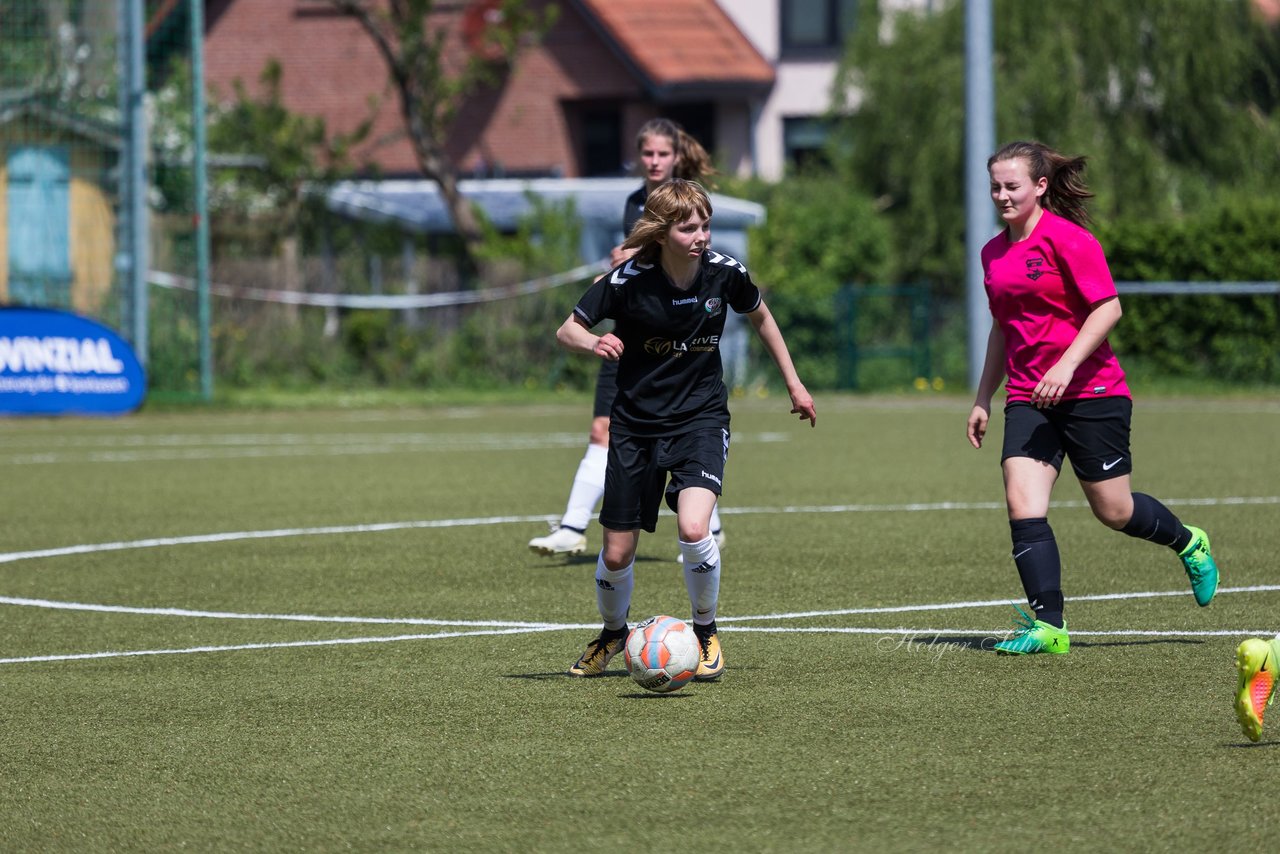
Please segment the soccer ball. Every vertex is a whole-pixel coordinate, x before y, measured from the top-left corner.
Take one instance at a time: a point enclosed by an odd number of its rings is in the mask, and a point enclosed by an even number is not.
[[[657,692],[670,692],[679,689],[694,677],[699,663],[700,651],[699,643],[690,623],[668,616],[661,615],[648,618],[637,625],[628,635],[625,647],[626,666],[633,679],[643,688]]]

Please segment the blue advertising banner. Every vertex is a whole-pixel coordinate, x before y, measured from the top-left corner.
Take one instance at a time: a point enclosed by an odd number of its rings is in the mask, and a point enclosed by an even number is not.
[[[82,316],[55,309],[19,307],[0,307],[0,414],[82,414],[115,415],[131,412],[142,403],[146,388],[144,372],[130,345],[109,328]]]

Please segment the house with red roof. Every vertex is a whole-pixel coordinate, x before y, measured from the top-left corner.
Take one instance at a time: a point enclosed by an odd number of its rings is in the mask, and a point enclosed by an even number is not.
[[[776,79],[772,66],[715,0],[560,0],[554,24],[540,40],[522,47],[498,84],[475,94],[460,110],[448,139],[448,151],[462,175],[478,177],[587,177],[624,175],[633,156],[635,131],[648,119],[662,114],[680,122],[714,154],[722,171],[747,174],[754,170],[752,123]],[[207,0],[205,66],[207,85],[227,98],[237,78],[252,92],[264,67],[273,59],[283,67],[282,97],[289,110],[323,117],[332,133],[348,132],[372,116],[372,130],[356,158],[381,177],[415,177],[419,170],[400,117],[398,98],[375,44],[355,20],[334,10],[325,0]],[[454,60],[478,47],[467,39],[467,23],[498,6],[493,0],[438,0],[431,25],[446,27]],[[549,0],[528,0],[531,6],[545,8]]]

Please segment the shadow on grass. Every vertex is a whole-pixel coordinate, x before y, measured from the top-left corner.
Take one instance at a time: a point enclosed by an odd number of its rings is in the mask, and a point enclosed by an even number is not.
[[[608,670],[596,676],[585,677],[571,676],[565,671],[560,671],[541,673],[506,674],[501,678],[510,679],[540,680],[555,679],[563,679],[576,681],[580,680],[589,681],[622,677],[629,678],[628,672],[624,669]]]
[[[882,653],[907,652],[949,651],[953,650],[991,653],[998,642],[1008,639],[1009,635],[958,635],[934,634],[900,635],[886,634],[876,644],[877,650]],[[1072,640],[1072,649],[1118,647],[1139,647],[1159,644],[1202,645],[1206,642],[1199,639],[1169,637],[1165,638],[1145,638],[1137,640],[1082,641]]]
[[[1138,640],[1120,641],[1073,641],[1072,646],[1085,648],[1094,647],[1100,648],[1111,647],[1132,647],[1162,644],[1193,645],[1202,645],[1206,642],[1200,639],[1188,638],[1169,637],[1167,638],[1150,638]]]
[[[540,681],[547,680],[594,681],[604,679],[630,678],[629,673],[624,670],[609,670],[597,676],[591,677],[571,677],[564,671],[545,673],[505,674],[502,678]],[[680,689],[675,691],[663,692],[637,691],[622,693],[618,695],[620,699],[649,700],[691,696],[691,692]],[[696,684],[715,684],[713,683],[692,683]]]
[[[579,555],[566,555],[544,556],[532,567],[542,569],[552,569],[568,567],[597,566],[599,550]],[[636,564],[662,564],[667,563],[676,564],[676,562],[664,560],[660,557],[653,555],[648,556],[637,554],[634,559]]]

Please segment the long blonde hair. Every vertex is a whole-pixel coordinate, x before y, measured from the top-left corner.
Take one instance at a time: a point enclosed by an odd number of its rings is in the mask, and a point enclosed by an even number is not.
[[[709,219],[712,214],[712,205],[708,194],[701,184],[693,181],[677,178],[656,187],[647,197],[644,212],[622,245],[623,250],[636,249],[636,259],[643,263],[653,263],[661,252],[660,238],[665,237],[671,227],[697,214]]]

